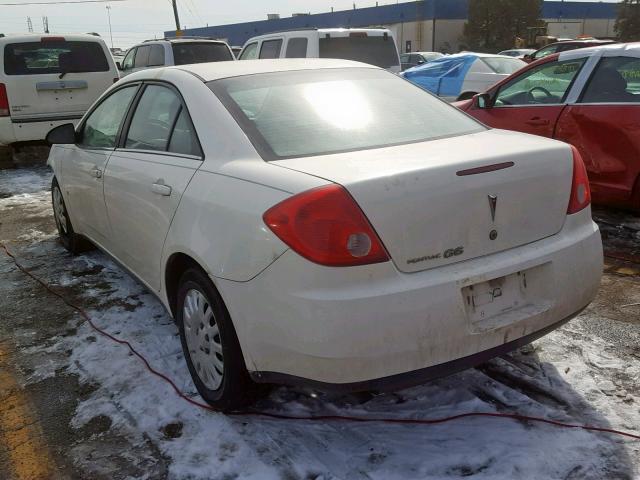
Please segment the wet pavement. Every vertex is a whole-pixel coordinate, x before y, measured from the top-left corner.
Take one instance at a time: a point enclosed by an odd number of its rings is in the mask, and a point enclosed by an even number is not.
[[[221,415],[194,409],[146,371],[129,352],[97,335],[75,311],[25,275],[0,250],[0,479],[241,478],[323,479],[336,478],[595,478],[622,479],[640,478],[640,442],[607,435],[508,421],[476,420],[431,427],[321,423],[310,424]],[[593,213],[602,229],[607,257],[600,295],[584,313],[563,328],[525,348],[468,371],[395,394],[334,396],[287,388],[276,388],[256,406],[265,411],[304,415],[334,414],[430,418],[471,411],[516,412],[640,433],[640,216],[598,208]],[[94,250],[73,258],[58,244],[50,204],[50,171],[44,167],[0,170],[0,239],[26,268],[75,303],[88,310],[93,318],[112,334],[133,342],[157,368],[176,380],[180,389],[196,398],[184,364],[175,326],[154,297],[101,253]]]

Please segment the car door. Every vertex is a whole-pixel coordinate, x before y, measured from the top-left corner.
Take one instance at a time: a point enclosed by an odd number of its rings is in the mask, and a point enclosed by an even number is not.
[[[640,58],[624,56],[610,56],[601,58],[592,74],[577,102],[568,106],[563,112],[558,123],[556,138],[571,143],[579,149],[585,162],[596,199],[613,202],[627,200],[632,194],[635,186],[640,189],[640,184],[637,180],[640,175]]]
[[[566,104],[566,99],[575,79],[584,65],[586,57],[561,61],[556,58],[551,61],[545,62],[526,70],[500,86],[492,94],[490,108],[474,109],[472,114],[481,121],[493,127],[523,132],[548,137],[553,137],[557,121]]]
[[[175,87],[164,83],[146,83],[138,96],[137,103],[129,114],[119,145],[110,158],[104,177],[104,189],[106,208],[114,241],[114,254],[149,286],[157,290],[160,286],[160,264],[163,245],[176,209],[183,193],[202,160],[202,153],[187,108]]]
[[[130,84],[115,90],[102,100],[88,115],[78,129],[78,143],[69,147],[62,163],[63,190],[73,224],[77,231],[86,235],[108,248],[109,224],[106,214],[103,193],[103,181],[106,164],[116,145],[118,135],[129,107],[139,87],[139,84]]]

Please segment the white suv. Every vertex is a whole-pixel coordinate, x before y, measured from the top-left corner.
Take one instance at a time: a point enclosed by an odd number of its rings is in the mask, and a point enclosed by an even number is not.
[[[235,56],[227,43],[223,41],[205,38],[187,38],[183,37],[173,39],[149,40],[133,47],[128,51],[120,66],[123,76],[145,69],[158,67],[235,60]]]
[[[95,100],[110,86],[119,79],[117,68],[110,52],[102,39],[96,36],[84,34],[62,35],[39,35],[30,34],[0,37],[0,144],[7,145],[18,143],[43,140],[51,128],[70,121],[76,123]]]
[[[401,71],[400,61],[398,51],[392,32],[387,29],[366,29],[324,28],[277,32],[251,38],[245,44],[238,58],[240,60],[286,58],[331,58],[357,61],[377,66],[396,73]]]

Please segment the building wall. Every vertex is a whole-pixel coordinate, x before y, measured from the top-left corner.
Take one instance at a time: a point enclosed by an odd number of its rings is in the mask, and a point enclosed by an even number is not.
[[[436,50],[448,52],[458,51],[463,44],[462,37],[468,11],[468,0],[423,0],[388,5],[294,17],[286,17],[275,20],[267,20],[209,27],[193,28],[184,31],[184,35],[207,36],[226,39],[231,45],[242,45],[251,37],[277,31],[308,28],[386,26],[391,29],[398,43],[399,50],[405,52],[406,41],[411,41],[413,51],[427,51]],[[613,28],[616,16],[616,4],[610,3],[576,1],[572,2],[554,1],[544,1],[542,15],[550,23],[549,34],[562,37],[573,37],[584,34],[602,37],[611,37],[615,35]],[[175,31],[167,31],[164,36],[175,37]],[[435,45],[432,43],[435,23]]]

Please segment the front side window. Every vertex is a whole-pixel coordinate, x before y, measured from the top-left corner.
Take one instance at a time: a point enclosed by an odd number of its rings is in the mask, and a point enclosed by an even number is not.
[[[505,74],[509,75],[517,71],[526,65],[526,63],[516,58],[487,57],[480,57],[482,61],[490,67],[495,73],[500,74]]]
[[[161,44],[151,45],[148,61],[148,66],[163,66],[165,62],[164,53],[164,48]]]
[[[232,53],[226,44],[217,42],[177,42],[172,44],[175,65],[180,65],[193,64],[233,60]]]
[[[44,41],[15,43],[4,45],[4,70],[6,75],[29,75],[63,73],[100,72],[110,71],[109,65],[102,46],[98,42],[82,41],[67,41],[54,39]]]
[[[151,47],[148,45],[137,48],[137,52],[135,57],[134,66],[136,68],[142,68],[147,66]]]
[[[123,61],[122,65],[122,69],[124,70],[128,70],[133,68],[136,49],[134,48],[129,51],[126,55]]]
[[[276,59],[280,57],[280,53],[283,41],[281,38],[276,40],[269,40],[263,41],[261,46],[259,58],[262,59]]]
[[[157,85],[149,85],[144,90],[131,121],[124,148],[148,150],[166,151],[172,129],[181,107],[181,102],[177,95],[169,88]]]
[[[379,69],[354,68],[270,73],[237,77],[209,82],[210,87],[234,117],[265,160],[309,156],[419,142],[474,132],[483,131],[485,127],[456,109],[391,73]]]
[[[388,36],[372,36],[352,34],[350,36],[344,37],[338,37],[320,38],[319,43],[319,54],[320,58],[331,58],[357,61],[377,66],[383,68],[388,68],[398,66],[398,53],[392,37]]]
[[[308,38],[290,38],[287,43],[286,58],[305,58],[307,52]]]
[[[496,97],[495,106],[554,104],[563,103],[574,80],[584,65],[586,58],[561,61],[554,61],[532,68],[503,86]]]
[[[114,148],[117,135],[131,101],[137,90],[137,86],[130,86],[118,90],[105,99],[90,115],[87,119],[82,129],[82,139],[79,145],[89,148]]]
[[[252,43],[248,45],[247,45],[241,53],[239,60],[250,60],[257,59],[257,48],[258,44],[256,43]]]
[[[640,102],[640,58],[628,57],[605,57],[600,61],[587,85],[580,103],[636,103]]]

